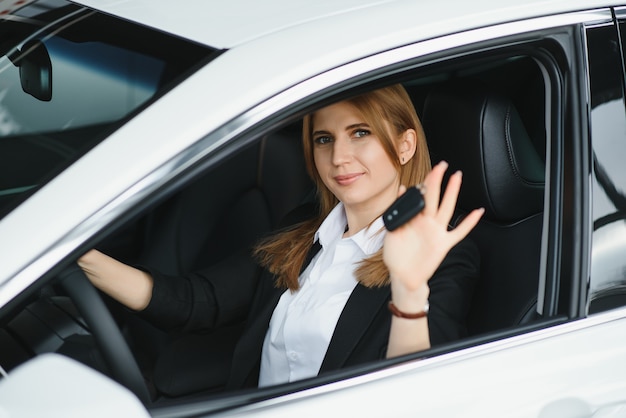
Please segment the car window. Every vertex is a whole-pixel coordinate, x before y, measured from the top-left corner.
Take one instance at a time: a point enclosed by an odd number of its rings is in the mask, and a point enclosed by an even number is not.
[[[507,129],[484,135],[489,143],[481,144],[484,131],[493,123],[507,124],[511,114],[515,114],[514,141],[530,158],[521,164],[523,174],[533,184],[529,187],[506,182],[493,186],[502,209],[492,206],[484,222],[472,236],[480,251],[481,276],[468,317],[469,336],[474,337],[485,334],[534,324],[538,319],[537,308],[542,240],[545,152],[548,133],[545,125],[546,85],[551,81],[544,77],[541,66],[531,55],[505,51],[502,57],[476,56],[474,60],[460,59],[421,68],[337,95],[336,99],[393,82],[401,81],[409,94],[423,123],[433,163],[443,159],[449,161],[452,170],[463,169],[466,190],[459,200],[458,217],[481,204],[480,197],[487,193],[480,185],[496,178],[482,178],[482,165],[509,161],[509,154],[497,154],[506,140]],[[122,241],[119,235],[104,243],[124,261],[153,266],[172,275],[189,274],[199,269],[217,265],[238,249],[254,244],[258,238],[281,226],[314,198],[312,185],[305,172],[302,157],[300,124],[296,121],[280,129],[254,139],[254,144],[238,151],[149,213],[140,223],[134,222]],[[202,336],[184,336],[174,342],[168,337],[133,321],[129,323],[130,334],[136,336],[139,355],[158,359],[152,371],[156,388],[169,396],[180,396],[199,391],[214,390],[224,384],[226,377],[219,365],[230,361],[234,344],[243,324],[232,324],[224,330]],[[190,375],[184,371],[190,365],[214,371],[196,379],[171,379],[172,375]],[[222,348],[211,358],[192,348],[209,346],[218,339]],[[483,161],[477,152],[482,145],[498,156],[497,161]],[[490,114],[488,122],[482,124],[483,99]],[[124,249],[118,246],[120,242],[133,242],[132,246]],[[461,142],[473,142],[469,148],[464,148]],[[514,200],[521,194],[526,203]],[[226,186],[222,181],[223,177],[231,179]],[[205,196],[220,196],[219,201]],[[468,342],[457,341],[459,347]]]
[[[624,256],[626,249],[626,170],[622,157],[626,154],[626,114],[624,106],[624,71],[619,47],[626,39],[626,23],[619,21],[619,40],[613,26],[594,28],[588,31],[591,99],[591,129],[593,145],[593,234],[589,310],[593,313],[626,305],[626,264]]]
[[[433,163],[446,158],[452,170],[463,169],[466,190],[459,200],[458,217],[479,205],[484,192],[480,187],[486,181],[498,183],[496,177],[482,178],[483,164],[508,163],[510,157],[506,152],[494,160],[484,160],[475,151],[484,144],[488,153],[499,154],[494,145],[505,145],[508,134],[513,134],[513,147],[522,147],[526,161],[519,161],[523,183],[508,177],[492,189],[501,208],[492,207],[483,223],[471,236],[480,251],[481,276],[468,316],[469,337],[475,338],[519,332],[524,327],[531,329],[544,327],[542,320],[551,318],[548,312],[543,319],[536,311],[540,281],[547,142],[554,136],[546,125],[546,111],[552,107],[546,93],[557,80],[547,77],[545,69],[551,63],[533,55],[531,46],[522,53],[517,49],[503,50],[496,54],[479,54],[420,67],[345,91],[338,88],[336,95],[317,104],[313,98],[309,110],[350,95],[400,81],[409,94],[423,123]],[[157,266],[173,275],[188,273],[228,259],[228,254],[281,225],[314,198],[312,186],[306,175],[301,154],[301,128],[297,120],[286,125],[283,116],[277,114],[275,123],[284,127],[261,136],[240,138],[255,143],[236,152],[149,213],[140,224],[147,230],[129,229],[135,239],[125,240],[143,248],[136,252],[115,248],[126,261]],[[243,322],[206,335],[183,336],[174,340],[133,321],[129,326],[129,335],[135,335],[139,354],[148,362],[154,361],[153,382],[159,391],[173,397],[219,390],[227,379],[227,371],[219,365],[229,362]],[[470,339],[462,339],[452,344],[435,347],[428,356],[473,345]],[[189,376],[189,367],[211,371],[192,379],[172,379],[172,375]],[[382,366],[373,364],[349,373],[360,374]],[[294,382],[290,388],[312,386],[315,382]],[[495,133],[486,131],[496,124],[505,128]],[[225,176],[232,180],[227,187],[219,180]],[[474,146],[464,149],[463,142],[477,141]],[[106,243],[112,246],[120,242],[117,236]],[[207,195],[224,197],[219,200],[205,199]],[[220,341],[219,350],[215,352],[215,341]],[[488,143],[480,143],[484,133]],[[214,356],[204,355],[209,348]]]
[[[170,87],[211,54],[212,50],[105,15],[84,9],[61,0],[26,2],[26,6],[0,16],[0,215],[5,214],[30,192],[38,187],[69,162],[99,142],[117,127],[120,122]]]

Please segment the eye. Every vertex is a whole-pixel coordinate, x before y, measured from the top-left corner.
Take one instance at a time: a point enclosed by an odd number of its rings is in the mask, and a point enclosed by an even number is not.
[[[360,138],[370,135],[372,133],[368,130],[364,129],[357,129],[359,130],[355,130],[353,134],[355,137]]]
[[[323,145],[332,142],[332,138],[329,136],[319,136],[314,138],[314,143],[316,144]]]

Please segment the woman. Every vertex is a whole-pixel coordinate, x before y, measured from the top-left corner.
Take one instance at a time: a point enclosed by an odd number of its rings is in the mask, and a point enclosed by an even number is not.
[[[323,108],[304,118],[303,139],[308,170],[318,189],[319,213],[280,232],[260,244],[254,251],[261,269],[248,262],[229,263],[182,278],[167,278],[157,272],[135,269],[94,250],[81,257],[79,263],[95,286],[164,328],[190,331],[215,327],[248,314],[246,327],[234,353],[229,386],[236,387],[276,384],[313,376],[325,371],[422,350],[464,336],[464,322],[477,273],[477,251],[464,238],[480,219],[483,209],[473,210],[454,230],[449,228],[461,183],[461,173],[452,174],[440,204],[440,187],[448,164],[441,162],[431,170],[424,134],[409,97],[400,84],[374,91]],[[392,232],[385,231],[381,215],[406,188],[423,182],[425,209],[404,225]]]

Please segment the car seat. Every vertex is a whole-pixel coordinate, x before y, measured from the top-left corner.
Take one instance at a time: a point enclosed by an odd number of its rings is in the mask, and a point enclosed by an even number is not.
[[[166,274],[181,275],[212,265],[242,248],[248,247],[265,234],[275,229],[281,220],[290,210],[299,205],[313,186],[305,170],[300,133],[297,126],[291,126],[278,132],[274,132],[252,145],[239,151],[160,206],[148,218],[140,261]]]
[[[137,262],[169,275],[180,276],[215,264],[242,249],[249,248],[260,238],[276,228],[285,215],[303,202],[314,187],[306,172],[299,125],[295,124],[272,133],[235,154],[212,169],[205,175],[162,204],[146,217],[143,250]],[[209,334],[173,336],[159,330],[139,317],[130,316],[125,320],[136,351],[144,357],[144,369],[151,378],[157,391],[165,396],[178,396],[194,392],[218,389],[228,375],[233,344],[237,341],[241,324],[234,324]]]
[[[477,81],[457,80],[434,87],[425,98],[422,119],[433,162],[445,160],[450,164],[450,171],[463,170],[463,183],[457,205],[460,217],[475,208],[484,207],[486,213],[470,235],[480,251],[480,278],[474,294],[468,318],[468,331],[472,335],[514,326],[532,320],[536,314],[543,215],[545,165],[511,100]]]

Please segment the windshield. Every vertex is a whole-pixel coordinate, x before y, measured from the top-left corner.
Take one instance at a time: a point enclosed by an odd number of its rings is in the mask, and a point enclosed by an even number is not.
[[[190,74],[199,64],[209,61],[215,50],[59,0],[17,1],[0,14],[0,219],[31,193],[86,151],[101,141],[126,120],[155,98]]]

